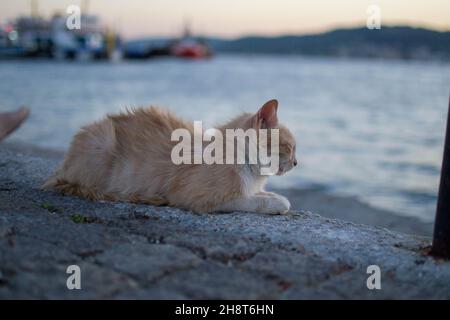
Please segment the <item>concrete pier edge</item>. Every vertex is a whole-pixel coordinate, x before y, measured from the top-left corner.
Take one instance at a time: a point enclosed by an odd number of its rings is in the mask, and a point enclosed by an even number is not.
[[[403,234],[385,229],[326,218],[308,211],[293,211],[286,215],[266,215],[243,213],[203,215],[168,207],[157,207],[125,203],[93,202],[41,190],[40,185],[61,160],[61,153],[33,147],[8,143],[0,145],[0,298],[47,299],[121,298],[154,299],[308,299],[312,298],[335,299],[385,299],[450,298],[450,262],[433,258],[427,255],[432,238]],[[79,265],[81,272],[81,290],[69,290],[66,285],[68,265]],[[380,266],[381,274],[381,289],[369,289],[367,268],[372,265]]]

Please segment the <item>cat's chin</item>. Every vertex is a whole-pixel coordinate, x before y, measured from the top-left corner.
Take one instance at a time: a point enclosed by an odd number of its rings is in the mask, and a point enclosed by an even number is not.
[[[279,168],[278,172],[276,174],[277,176],[281,176],[284,175],[292,169],[293,168],[287,167],[289,168]]]

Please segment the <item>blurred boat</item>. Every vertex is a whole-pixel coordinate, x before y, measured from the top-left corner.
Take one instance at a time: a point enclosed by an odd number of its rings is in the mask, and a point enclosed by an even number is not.
[[[129,59],[146,59],[165,56],[170,56],[170,40],[165,38],[151,38],[153,39],[148,39],[129,41],[123,45],[123,54],[124,58]]]
[[[0,24],[0,57],[6,58],[23,57],[27,55],[27,50],[24,45],[20,42],[19,34],[14,24],[10,23]]]
[[[176,57],[191,59],[201,59],[208,58],[212,56],[212,51],[208,46],[205,40],[199,37],[193,37],[189,27],[189,23],[186,20],[185,25],[184,33],[182,37],[173,41],[170,48],[171,54]]]
[[[212,52],[204,41],[191,38],[184,38],[173,40],[166,38],[152,38],[148,39],[145,39],[130,41],[123,45],[123,56],[127,59],[147,59],[161,57],[173,57],[195,59],[199,59],[211,57]]]
[[[211,51],[207,45],[202,41],[190,38],[186,38],[188,39],[183,39],[174,43],[171,48],[171,51],[174,56],[183,58],[194,59],[201,59],[211,57]]]
[[[104,30],[100,26],[98,17],[86,14],[81,16],[81,29],[69,30],[66,25],[66,17],[59,15],[55,15],[49,20],[34,16],[20,17],[13,22],[4,25],[0,25],[0,57],[46,57],[58,59],[72,59],[83,60],[104,59],[112,57],[117,57],[118,48],[120,45],[120,39],[116,34]]]
[[[51,24],[52,41],[51,56],[59,59],[64,58],[83,60],[105,59],[108,58],[113,49],[108,47],[108,43],[110,35],[100,27],[98,17],[91,15],[81,15],[81,29],[68,30],[66,26],[66,21],[65,17],[56,16],[52,19]]]
[[[88,60],[109,59],[114,61],[123,59],[146,59],[164,56],[168,56],[191,59],[201,59],[211,57],[212,51],[203,39],[191,36],[187,26],[183,36],[177,39],[159,38],[145,39],[123,43],[117,34],[106,28],[101,27],[98,17],[86,13],[80,16],[80,29],[68,29],[66,16],[56,14],[50,19],[45,19],[35,13],[30,16],[19,17],[13,21],[0,26],[0,58],[18,58],[43,57],[61,60],[67,59],[84,61]]]

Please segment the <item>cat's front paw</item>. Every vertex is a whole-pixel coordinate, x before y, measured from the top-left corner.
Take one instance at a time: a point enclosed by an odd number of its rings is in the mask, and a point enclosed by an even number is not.
[[[274,196],[271,196],[269,199],[267,209],[267,213],[274,214],[283,214],[288,212],[290,208],[290,203],[288,199],[282,196],[278,195]]]

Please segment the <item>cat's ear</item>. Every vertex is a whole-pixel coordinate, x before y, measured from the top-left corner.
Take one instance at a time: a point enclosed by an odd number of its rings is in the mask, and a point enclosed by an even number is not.
[[[276,99],[272,99],[264,104],[259,110],[257,113],[258,124],[260,128],[272,128],[277,127],[278,123],[277,111],[278,107],[278,102]]]

